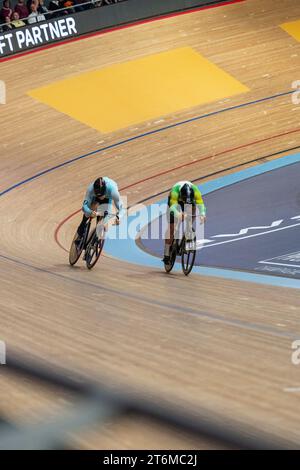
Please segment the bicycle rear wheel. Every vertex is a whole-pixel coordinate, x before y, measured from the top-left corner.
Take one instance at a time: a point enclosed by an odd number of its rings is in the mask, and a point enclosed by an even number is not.
[[[191,250],[186,247],[187,241],[184,236],[184,238],[182,242],[182,249],[181,260],[183,273],[187,276],[192,270],[194,265],[196,254],[196,250]]]
[[[79,245],[80,246],[76,246],[75,242],[78,238],[78,234],[76,233],[74,237],[70,248],[69,255],[69,264],[72,266],[76,264],[80,257],[83,250],[84,244],[82,240]]]
[[[89,231],[90,227],[91,221],[89,220],[86,225],[84,231],[83,236],[79,244],[77,245],[76,246],[75,242],[78,238],[78,234],[76,230],[76,232],[74,238],[73,238],[69,253],[69,264],[72,266],[76,264],[80,257],[83,250],[85,246]]]
[[[176,260],[177,252],[177,243],[175,239],[174,239],[172,244],[170,248],[170,263],[166,264],[166,263],[164,264],[165,270],[169,274],[172,270],[174,266]]]
[[[80,251],[78,250],[77,252],[77,248],[75,244],[75,240],[79,237],[75,235],[74,239],[73,239],[71,247],[69,253],[69,262],[71,266],[75,266],[73,265],[76,264],[79,259],[82,252],[82,250]]]
[[[100,238],[101,239],[98,238],[96,232],[96,228],[92,233],[90,241],[87,246],[85,255],[86,265],[88,269],[92,269],[94,267],[98,260],[101,254],[104,244],[104,237]]]

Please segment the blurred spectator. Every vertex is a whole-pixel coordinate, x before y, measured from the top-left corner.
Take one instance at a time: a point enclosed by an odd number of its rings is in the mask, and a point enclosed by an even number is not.
[[[4,0],[3,3],[3,5],[0,14],[0,22],[5,22],[6,24],[6,18],[8,17],[10,19],[12,15],[12,10],[10,6],[10,0]]]
[[[21,19],[20,20],[19,13],[16,11],[14,11],[12,15],[12,19],[11,24],[12,24],[14,28],[16,28],[20,27],[25,26],[25,22]]]
[[[27,4],[28,14],[32,13],[31,12],[31,7],[32,3],[36,4],[37,8],[38,6],[38,0],[27,0],[26,6]]]
[[[61,16],[68,14],[68,10],[62,10],[64,7],[63,2],[64,4],[64,0],[50,0],[49,4],[48,5],[48,10],[51,14],[51,18],[53,18]],[[59,10],[61,11],[56,11]]]
[[[53,18],[86,10],[119,2],[125,0],[49,0],[48,9],[45,4],[45,0],[28,0],[25,5],[26,0],[16,0],[17,2],[13,11],[10,4],[10,0],[3,0],[2,8],[0,11],[0,24],[4,23],[1,29],[5,31],[9,30],[13,28],[17,28],[25,25],[23,19],[28,18],[28,23],[31,24],[46,20],[46,17],[50,16]]]
[[[93,0],[91,0],[92,2],[93,3],[85,4],[90,0],[74,0],[75,10],[76,12],[81,11],[82,11],[93,8],[94,7],[94,3]]]
[[[28,17],[28,24],[32,24],[38,22],[43,21],[45,20],[45,16],[42,14],[38,12],[38,9],[36,3],[32,3],[30,9],[31,7],[31,12]]]
[[[49,11],[54,13],[50,16],[55,17],[69,14],[70,13],[74,13],[74,9],[72,8],[68,8],[66,7],[72,7],[74,3],[72,0],[50,0],[50,2],[48,6]],[[61,10],[56,13],[55,13],[57,10]],[[64,10],[63,11],[64,8],[68,9]]]
[[[5,32],[9,31],[14,28],[13,27],[11,24],[10,17],[6,17],[5,20],[5,24],[2,25],[2,31]]]
[[[74,4],[73,0],[64,0],[63,3],[63,7],[68,8],[67,13],[73,13],[75,12],[74,8],[69,8],[72,7]]]
[[[48,7],[49,11],[53,13],[51,16],[52,17],[60,16],[58,15],[61,13],[54,13],[55,11],[60,9],[61,8],[59,0],[50,0]]]
[[[20,19],[27,18],[29,14],[28,8],[27,7],[24,2],[24,0],[18,0],[18,2],[15,7],[14,10],[14,11],[18,13]]]
[[[44,0],[39,0],[38,5],[38,12],[46,15],[47,14],[49,10],[47,8],[44,3]]]

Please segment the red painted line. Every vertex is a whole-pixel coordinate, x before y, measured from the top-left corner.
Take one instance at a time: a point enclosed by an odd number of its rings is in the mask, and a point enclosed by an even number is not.
[[[58,235],[61,228],[64,224],[74,216],[78,214],[81,210],[82,209],[79,209],[74,212],[61,221],[57,227],[54,233],[54,239],[58,246],[64,250],[64,251],[69,252],[60,242],[58,238]]]
[[[185,163],[172,168],[172,169],[165,170],[155,175],[146,178],[123,188],[123,190],[152,179],[169,173],[170,172],[187,167],[206,160],[216,157],[248,147],[253,145],[271,140],[280,137],[294,133],[299,132],[300,128],[296,129],[279,134],[245,144],[222,151],[217,153],[213,155],[206,156],[192,161],[192,162]]]
[[[195,164],[209,159],[227,154],[245,148],[277,138],[295,133],[300,132],[300,128],[298,128],[271,136],[238,146],[232,148],[226,149],[213,155],[206,156],[202,158],[197,159],[190,162],[179,165],[163,171],[135,182],[121,188],[120,187],[120,192],[145,182],[156,178],[169,173]],[[60,242],[58,237],[62,226],[69,220],[74,216],[81,212],[81,208],[68,216],[63,220],[59,224],[55,230],[54,234],[54,238],[57,245],[65,251],[69,252]]]
[[[239,3],[246,1],[247,0],[230,0],[221,4],[209,5],[188,10],[167,14],[152,18],[141,20],[128,24],[104,29],[100,31],[84,34],[78,37],[73,38],[65,40],[28,50],[22,53],[17,53],[17,54],[2,58],[0,58],[0,63],[4,62],[29,55],[34,53],[43,51],[67,44],[97,36],[112,32],[121,30],[136,26],[142,25],[156,21],[167,19],[174,17],[192,13],[200,11],[229,5]]]

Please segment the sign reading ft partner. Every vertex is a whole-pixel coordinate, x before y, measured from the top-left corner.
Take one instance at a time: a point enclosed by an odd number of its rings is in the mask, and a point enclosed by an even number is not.
[[[0,56],[4,56],[8,54],[15,53],[25,49],[47,44],[47,43],[63,39],[72,36],[77,35],[76,20],[72,17],[68,17],[50,21],[38,25],[21,29],[0,35]]]

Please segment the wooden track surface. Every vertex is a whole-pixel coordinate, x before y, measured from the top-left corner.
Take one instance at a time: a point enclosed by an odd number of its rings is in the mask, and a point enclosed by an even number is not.
[[[104,257],[91,273],[83,267],[72,269],[68,266],[67,254],[54,242],[54,232],[60,221],[79,208],[86,185],[101,173],[116,179],[121,188],[169,169],[169,173],[126,190],[130,204],[168,188],[178,179],[199,177],[257,157],[266,156],[300,144],[300,131],[270,138],[300,128],[300,107],[292,104],[288,95],[176,127],[85,158],[34,180],[5,194],[0,201],[0,305],[1,339],[6,341],[8,349],[17,349],[91,377],[105,379],[112,385],[125,384],[190,409],[200,406],[261,429],[300,443],[299,393],[288,393],[283,389],[299,386],[299,368],[291,364],[291,342],[300,337],[299,319],[300,303],[298,290],[272,287],[193,275],[187,278],[178,273],[169,278],[164,272]],[[300,45],[278,26],[300,18],[300,3],[295,0],[251,0],[243,3],[166,19],[47,50],[0,64],[1,78],[7,82],[8,102],[2,110],[1,167],[1,191],[46,169],[94,150],[155,129],[218,110],[291,90],[291,83],[300,77],[299,57]],[[30,98],[27,91],[76,74],[186,45],[191,46],[251,89],[249,93],[163,117],[164,123],[147,122],[131,128],[104,135]],[[64,402],[42,390],[32,391],[32,385],[16,382],[1,375],[1,413],[14,420],[38,421],[42,411],[53,414]],[[83,445],[91,447],[151,448],[197,446],[183,438],[134,423],[124,424],[112,433],[109,427],[104,433],[94,432],[90,439],[83,439]],[[60,242],[68,248],[79,219],[77,215],[64,225],[60,233]],[[171,168],[203,157],[212,156],[175,172]],[[244,148],[217,155],[222,152],[240,146]]]

